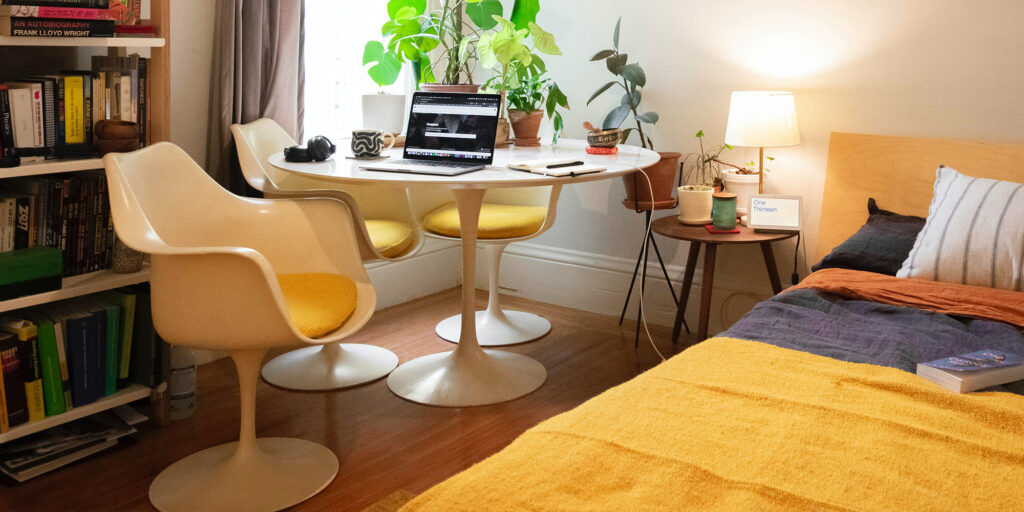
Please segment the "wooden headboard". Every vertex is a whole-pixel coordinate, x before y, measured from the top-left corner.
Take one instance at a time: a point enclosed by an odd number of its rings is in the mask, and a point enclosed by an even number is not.
[[[819,260],[863,225],[867,217],[867,198],[874,197],[881,208],[904,214],[926,217],[931,200],[936,171],[940,163],[972,176],[1018,182],[1024,182],[1024,144],[1016,144],[842,133],[832,132],[830,139],[827,168],[815,262]]]

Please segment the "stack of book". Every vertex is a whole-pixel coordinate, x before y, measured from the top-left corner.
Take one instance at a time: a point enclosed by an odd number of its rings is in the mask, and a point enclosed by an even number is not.
[[[116,445],[120,438],[138,432],[133,426],[146,418],[136,413],[128,417],[127,421],[123,418],[110,412],[104,412],[61,425],[50,429],[0,446],[0,472],[20,482],[27,480]]]
[[[152,30],[140,29],[145,25],[138,25],[141,0],[3,0],[0,10],[0,35],[9,36],[40,37],[113,37],[117,33],[137,35],[152,35]]]
[[[0,432],[89,404],[114,393],[132,383],[154,386],[160,381],[169,350],[153,329],[148,287],[139,285],[5,314],[0,322]]]
[[[993,349],[987,349],[917,364],[916,374],[954,392],[963,393],[987,389],[1019,381],[1024,380],[1024,356]]]
[[[56,248],[62,250],[63,272],[64,277],[110,268],[115,237],[110,212],[106,179],[102,170],[6,179],[0,183],[0,252],[38,247]]]
[[[93,128],[98,120],[109,119],[135,122],[139,128],[139,146],[146,145],[148,137],[148,59],[135,54],[125,57],[94,56],[91,71],[65,71],[52,74],[23,76],[0,84],[0,157],[11,158],[20,157],[20,163],[32,163],[48,158],[85,158],[93,156]]]

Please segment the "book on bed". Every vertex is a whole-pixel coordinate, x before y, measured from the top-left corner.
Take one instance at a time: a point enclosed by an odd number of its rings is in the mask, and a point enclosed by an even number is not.
[[[956,356],[948,357],[925,363],[918,364],[916,374],[957,393],[965,393],[1003,384],[1024,380],[1024,357],[1018,355],[991,349],[987,349]]]

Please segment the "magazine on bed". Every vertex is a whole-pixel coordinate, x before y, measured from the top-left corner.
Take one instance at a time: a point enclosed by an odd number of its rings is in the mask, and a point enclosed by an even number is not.
[[[1024,380],[1024,356],[991,349],[978,351],[945,358],[918,364],[916,374],[955,392],[965,393],[1003,384]]]

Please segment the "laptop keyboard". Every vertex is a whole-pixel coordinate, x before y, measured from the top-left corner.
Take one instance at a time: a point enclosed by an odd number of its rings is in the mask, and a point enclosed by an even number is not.
[[[446,162],[426,160],[399,159],[390,162],[399,165],[421,166],[434,167],[478,167],[480,164]]]

